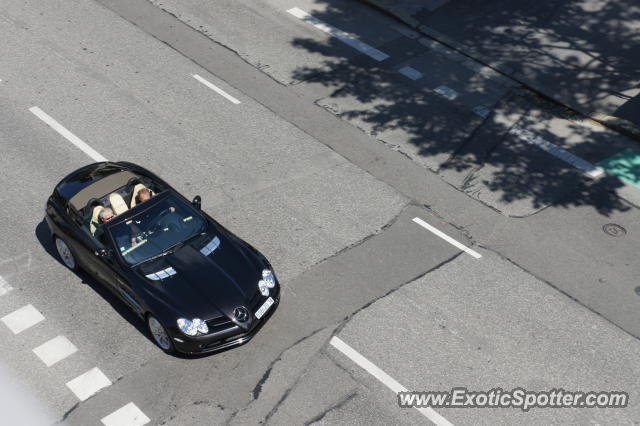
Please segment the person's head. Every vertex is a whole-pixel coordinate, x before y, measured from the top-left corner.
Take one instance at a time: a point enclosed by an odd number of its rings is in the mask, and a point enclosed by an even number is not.
[[[146,188],[142,188],[139,192],[138,190],[137,199],[138,199],[137,202],[140,203],[141,203],[150,199],[151,197],[151,192],[150,190]]]
[[[101,211],[100,212],[98,216],[100,222],[103,223],[107,222],[112,219],[115,215],[112,209],[107,207],[108,208],[105,208]]]

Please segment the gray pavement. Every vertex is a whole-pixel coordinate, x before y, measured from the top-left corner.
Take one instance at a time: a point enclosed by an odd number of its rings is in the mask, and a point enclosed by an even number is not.
[[[360,33],[365,29],[365,34],[361,34],[362,38],[373,47],[398,38],[400,34],[391,28],[392,20],[374,11],[363,11],[360,4],[348,1],[341,1],[334,5],[320,5],[314,1],[307,0],[294,3],[287,0],[270,0],[262,2],[230,0],[213,4],[205,0],[176,1],[172,0],[151,0],[151,3],[176,16],[185,23],[219,43],[231,49],[246,61],[281,83],[289,85],[300,83],[302,77],[296,75],[296,70],[302,67],[308,67],[317,71],[330,71],[334,65],[326,58],[337,54],[342,57],[353,57],[356,53],[350,48],[336,41],[329,35],[319,31],[285,12],[294,6],[305,10],[321,8],[328,13],[336,7],[349,13],[356,13],[371,24],[368,30],[357,22],[347,18],[334,22],[340,29],[346,31],[356,30]],[[300,43],[301,47],[312,40],[314,45],[318,47],[318,51],[306,49],[291,49],[290,46]]]
[[[640,350],[639,342],[595,314],[585,310],[500,256],[481,250],[482,258],[476,259],[463,255],[420,279],[408,284],[354,317],[338,336],[388,374],[411,390],[435,389],[448,390],[461,385],[470,389],[514,388],[518,386],[533,390],[558,388],[578,390],[617,387],[626,389],[635,394],[637,384],[630,369]],[[639,406],[637,400],[624,410],[532,410],[526,413],[519,410],[491,409],[481,411],[462,409],[442,409],[436,410],[454,424],[464,425],[531,424],[633,424],[637,419]],[[331,359],[351,373],[365,386],[372,385],[369,377],[341,353],[330,347],[327,351]],[[389,406],[396,396],[382,385],[373,383],[388,397]],[[389,326],[372,328],[371,323]]]
[[[632,423],[637,416],[635,375],[640,300],[636,294],[639,190],[609,175],[587,178],[573,166],[531,143],[539,138],[592,164],[633,145],[631,140],[546,103],[496,72],[416,33],[372,9],[355,2],[322,3],[277,1],[228,3],[102,0],[72,2],[10,1],[0,15],[6,58],[0,62],[1,97],[0,158],[3,211],[0,229],[8,242],[0,247],[0,289],[14,287],[0,298],[0,317],[31,303],[46,319],[16,336],[0,323],[0,359],[54,418],[71,425],[100,424],[100,418],[133,401],[155,424],[418,424],[426,420],[417,410],[398,408],[394,394],[327,344],[335,333],[412,390],[448,388],[456,384],[482,388],[496,384],[543,390],[551,386],[630,391],[632,404],[628,409],[588,410],[446,410],[442,414],[455,424]],[[149,339],[144,328],[119,301],[86,276],[69,273],[55,258],[42,221],[42,204],[55,182],[68,172],[92,160],[27,110],[36,104],[104,156],[138,162],[159,173],[188,196],[201,193],[205,210],[269,256],[283,282],[283,302],[272,319],[250,344],[212,356],[185,359],[165,356]],[[64,384],[96,365],[113,384],[81,403]],[[48,368],[31,350],[59,334],[67,337],[79,351]],[[411,221],[416,216],[484,256],[477,260]],[[390,56],[379,62],[344,43],[358,39]],[[195,73],[241,101],[236,105],[201,84]],[[286,12],[296,6],[324,22],[315,26]],[[614,238],[601,230],[608,222],[623,225],[628,234]]]

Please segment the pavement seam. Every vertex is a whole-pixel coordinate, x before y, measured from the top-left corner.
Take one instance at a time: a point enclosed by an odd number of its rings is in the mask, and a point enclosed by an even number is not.
[[[382,299],[394,293],[409,284],[431,273],[452,262],[466,252],[460,251],[448,259],[441,262],[435,266],[400,284],[394,288],[366,303],[362,306],[344,317],[337,326],[329,339],[328,338],[325,346],[328,345],[330,340],[333,335],[338,335],[352,318],[360,312]]]
[[[413,203],[413,201],[407,201],[399,210],[397,214],[395,215],[386,223],[378,229],[367,235],[359,240],[348,245],[336,252],[316,262],[300,273],[298,276],[321,264],[334,258],[346,252],[363,244],[370,239],[380,234],[390,227],[394,225],[408,208],[419,205]]]
[[[549,281],[543,278],[517,263],[509,257],[504,255],[500,252],[487,246],[479,244],[478,246],[496,255],[500,258],[508,262],[525,273],[538,280],[546,284],[553,289],[557,291],[562,295],[565,296],[576,303],[604,320],[624,333],[636,339],[640,339],[640,336],[637,336],[626,330],[598,312],[571,295],[562,289],[556,286]]]

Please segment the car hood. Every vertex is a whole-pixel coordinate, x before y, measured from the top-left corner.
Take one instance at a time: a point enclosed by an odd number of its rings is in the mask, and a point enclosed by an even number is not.
[[[264,260],[245,244],[223,233],[208,233],[191,244],[185,245],[151,264],[142,266],[137,272],[148,282],[146,287],[151,294],[160,299],[178,315],[190,319],[198,317],[205,320],[215,318],[223,315],[233,320],[233,309],[242,306],[246,307],[259,290],[257,284],[261,277],[261,272],[266,266]],[[168,269],[173,274],[162,279],[149,279],[147,275]],[[207,255],[203,254],[201,249],[216,238],[220,241],[217,247]]]

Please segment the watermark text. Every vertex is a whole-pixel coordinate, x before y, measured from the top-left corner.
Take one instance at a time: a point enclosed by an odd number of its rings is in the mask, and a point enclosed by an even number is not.
[[[510,390],[504,390],[500,388],[495,388],[488,391],[473,391],[463,387],[459,387],[446,391],[398,392],[398,405],[403,408],[411,407],[418,408],[518,408],[525,412],[533,408],[625,408],[628,404],[628,393],[621,391],[569,391],[562,389],[553,389],[549,391],[529,391],[522,388],[517,388]]]

